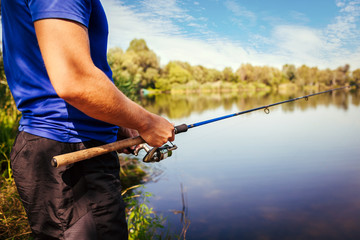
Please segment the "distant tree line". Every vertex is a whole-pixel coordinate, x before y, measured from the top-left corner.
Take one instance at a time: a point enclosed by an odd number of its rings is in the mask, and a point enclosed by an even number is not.
[[[287,85],[304,88],[327,88],[352,83],[360,83],[360,68],[351,72],[348,64],[339,67],[335,69],[321,69],[304,65],[297,67],[291,64],[286,64],[280,69],[268,66],[254,66],[248,63],[239,65],[241,66],[234,71],[231,67],[226,67],[221,71],[199,65],[193,66],[186,62],[176,61],[171,61],[161,68],[159,58],[153,51],[149,49],[144,39],[135,39],[130,42],[129,48],[125,51],[119,48],[110,49],[108,53],[108,59],[113,72],[114,79],[117,86],[126,93],[131,95],[141,89],[156,89],[162,91],[168,91],[176,89],[182,90],[215,89],[269,89],[278,88],[282,86]]]

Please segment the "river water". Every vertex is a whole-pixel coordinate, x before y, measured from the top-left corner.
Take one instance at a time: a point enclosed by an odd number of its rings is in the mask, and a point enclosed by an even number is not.
[[[154,194],[150,199],[150,204],[157,213],[167,218],[166,227],[172,233],[180,235],[183,228],[187,227],[185,239],[360,239],[360,91],[338,91],[311,97],[308,101],[302,100],[270,108],[270,114],[265,114],[262,110],[191,129],[186,133],[178,134],[174,143],[178,146],[172,157],[156,164],[147,164],[154,174],[153,181],[146,184],[145,191]],[[150,111],[160,114],[176,124],[189,124],[301,96],[305,92],[296,92],[289,94],[255,94],[237,93],[227,94],[161,95],[142,100],[142,105]]]

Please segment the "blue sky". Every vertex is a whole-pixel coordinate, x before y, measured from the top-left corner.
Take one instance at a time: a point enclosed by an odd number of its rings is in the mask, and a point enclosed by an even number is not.
[[[101,0],[108,17],[110,28],[109,47],[117,46],[125,50],[133,38],[144,38],[148,45],[160,58],[161,64],[165,65],[169,60],[177,60],[186,61],[193,65],[199,64],[211,68],[216,68],[220,70],[228,66],[235,70],[243,63],[250,63],[254,65],[268,65],[280,68],[284,64],[316,66],[322,69],[327,68],[334,68],[349,63],[352,70],[360,67],[360,0],[190,0]]]

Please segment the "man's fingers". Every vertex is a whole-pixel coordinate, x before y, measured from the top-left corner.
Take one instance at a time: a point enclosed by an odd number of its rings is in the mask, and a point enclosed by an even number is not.
[[[128,153],[129,154],[134,154],[135,156],[135,147],[129,147],[125,149]]]
[[[175,140],[175,133],[173,130],[172,135],[168,140],[168,141],[172,141],[171,142]]]

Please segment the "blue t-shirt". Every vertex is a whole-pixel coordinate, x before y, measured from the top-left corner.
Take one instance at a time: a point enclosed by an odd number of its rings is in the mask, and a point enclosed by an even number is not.
[[[101,70],[112,80],[112,72],[107,61],[107,46],[108,26],[105,13],[99,0],[2,0],[1,5],[2,9],[3,55],[5,71],[9,87],[15,100],[17,107],[22,113],[19,129],[35,135],[63,142],[79,142],[93,139],[105,142],[112,142],[116,140],[117,127],[113,125],[91,118],[70,105],[58,96],[50,82],[40,51],[36,37],[33,22],[40,19],[55,18],[72,20],[82,24],[88,28],[91,56],[94,63]]]

